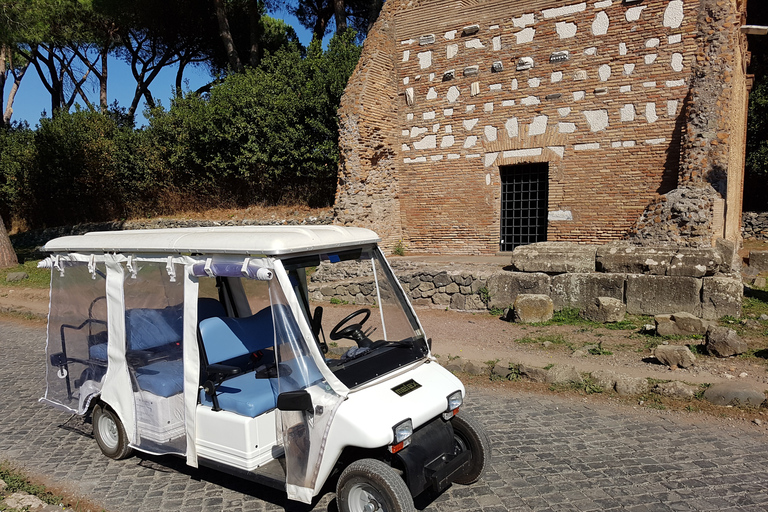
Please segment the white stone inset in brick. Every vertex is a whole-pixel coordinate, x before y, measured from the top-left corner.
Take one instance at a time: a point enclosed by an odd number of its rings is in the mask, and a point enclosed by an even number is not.
[[[447,135],[442,138],[440,146],[441,148],[454,146],[455,140],[455,139],[453,135]]]
[[[588,143],[584,144],[575,144],[574,146],[574,150],[579,151],[591,150],[595,150],[600,148],[600,144],[598,143]]]
[[[429,81],[431,82],[434,81],[435,77],[435,73],[430,73],[429,77]]]
[[[551,151],[561,158],[564,156],[564,151],[565,147],[563,146],[548,146],[547,149]]]
[[[515,104],[515,100],[503,100],[502,103],[502,107],[507,107],[514,106]]]
[[[404,136],[409,136],[410,132],[410,130],[404,129],[402,130],[401,131],[401,135]]]
[[[636,112],[634,104],[626,104],[620,108],[620,118],[622,122],[629,122],[634,121]]]
[[[643,82],[643,87],[648,88],[655,88],[657,85],[658,84],[654,81],[651,81],[647,82]]]
[[[491,183],[491,176],[490,174],[486,174],[486,185],[490,185]],[[498,156],[498,153],[497,154]],[[495,161],[495,158],[494,159]]]
[[[517,90],[518,88],[518,82],[516,78],[512,80],[511,85],[511,89],[513,90]]]
[[[491,153],[486,153],[485,156],[485,161],[484,163],[485,167],[491,166],[495,161],[499,153],[498,152],[495,152]],[[487,174],[487,177],[486,181],[489,181],[489,177]]]
[[[600,1],[595,3],[593,7],[596,9],[603,9],[611,6],[612,4],[612,0],[603,0],[605,1]]]
[[[671,64],[670,62],[672,68],[675,72],[679,72],[683,70],[684,66],[683,61],[683,55],[680,53],[673,53],[671,57]]]
[[[575,36],[577,32],[577,26],[575,23],[567,22],[556,22],[556,31],[561,39],[571,38]]]
[[[518,18],[513,18],[513,26],[519,28],[524,28],[529,25],[535,24],[535,18],[533,13],[524,14]]]
[[[441,123],[436,123],[438,124],[433,124],[432,129],[433,132],[436,133],[438,132],[441,125],[439,124]]]
[[[623,42],[619,44],[619,54],[623,56],[627,54],[627,48],[626,43],[623,43]]]
[[[674,44],[681,43],[682,41],[682,35],[680,34],[676,34],[668,36],[668,44]]]
[[[576,129],[576,127],[574,123],[565,123],[561,122],[559,123],[558,124],[558,132],[561,133],[574,133]]]
[[[681,25],[684,17],[683,8],[683,0],[671,0],[665,9],[663,21],[663,26],[669,28],[679,28]]]
[[[502,46],[501,41],[501,36],[496,36],[492,38],[492,47],[494,51],[497,51],[501,50]]]
[[[582,81],[587,79],[588,75],[586,70],[577,70],[574,74],[573,79],[576,81]]]
[[[412,88],[408,88],[405,90],[405,94],[406,104],[410,106],[414,104],[414,89]]]
[[[658,138],[654,139],[651,139],[645,140],[645,143],[651,145],[657,145],[662,144],[667,141],[666,140],[665,138]]]
[[[650,103],[646,103],[645,116],[648,123],[654,123],[658,118],[656,111],[656,104],[652,102]]]
[[[415,40],[413,39],[407,39],[409,40],[404,40],[399,44],[404,45],[409,45],[415,42]]]
[[[610,22],[608,15],[603,11],[597,12],[597,14],[592,24],[592,32],[594,36],[598,36],[607,34],[609,27]]]
[[[489,90],[492,91],[501,91],[502,89],[502,84],[492,84],[489,86]]]
[[[484,112],[493,112],[494,108],[494,104],[491,102],[487,103],[485,103],[483,107]]]
[[[454,154],[450,153],[447,155],[447,159],[450,160],[455,160],[460,158],[460,154]]]
[[[453,30],[449,31],[444,34],[444,38],[447,40],[451,40],[455,39],[456,33],[457,35],[457,30]]]
[[[417,55],[419,62],[420,68],[423,69],[430,67],[432,63],[432,54],[431,50],[426,52],[419,52]]]
[[[533,148],[529,149],[508,150],[503,152],[503,157],[506,158],[531,157],[536,156],[540,156],[542,153],[542,148]]]
[[[449,109],[444,109],[443,112],[444,116],[448,117],[453,115],[453,109],[451,108]]]
[[[621,141],[613,141],[615,142],[611,142],[611,147],[614,148],[620,148],[622,144]]]
[[[429,100],[437,99],[438,95],[435,88],[434,87],[430,87],[426,96],[426,99]]]
[[[624,74],[627,75],[631,75],[635,68],[635,64],[625,64],[623,65],[624,69]]]
[[[439,161],[443,159],[443,155],[432,155],[431,157],[430,155],[430,160],[433,161]]]
[[[427,161],[425,156],[421,156],[423,157],[409,158],[404,158],[404,163],[422,163]]]
[[[404,85],[408,85],[408,84],[410,80],[410,78],[408,77],[404,77],[403,79],[403,83]]]
[[[627,9],[626,14],[625,12],[626,21],[633,22],[639,20],[641,16],[643,10],[647,8],[647,6],[634,6],[636,7],[631,7]]]
[[[584,99],[585,97],[585,91],[575,91],[577,92],[573,92],[573,100],[576,101],[580,101]]]
[[[681,80],[670,81],[666,81],[665,83],[666,87],[672,88],[675,87],[680,87],[685,85],[685,79],[679,79]]]
[[[583,113],[589,125],[592,132],[595,132],[605,130],[609,125],[608,111],[604,109],[599,110],[585,111]]]
[[[546,19],[573,14],[585,11],[586,7],[586,2],[574,4],[556,8],[544,9],[542,12],[543,17]]]
[[[535,116],[530,124],[528,130],[528,135],[531,136],[541,135],[545,133],[547,128],[548,120],[548,116],[545,115]]]
[[[622,144],[623,147],[633,147],[636,145],[635,142],[636,141],[623,141]]]
[[[414,118],[414,114],[412,113],[408,113],[406,116],[408,121],[412,121]]]
[[[453,133],[452,132],[452,125],[446,125],[444,128],[446,133],[449,134]]]
[[[645,64],[648,65],[653,64],[657,58],[657,54],[648,54],[644,56],[644,58]]]
[[[646,48],[651,48],[658,47],[660,43],[660,42],[659,38],[652,38],[647,40],[645,44]]]
[[[540,104],[540,101],[538,97],[534,96],[528,96],[522,99],[521,99],[520,103],[525,106],[531,106]]]
[[[409,60],[410,54],[410,50],[405,50],[403,53],[403,57],[402,62],[406,62]]]
[[[677,113],[678,105],[678,101],[676,100],[668,100],[667,103],[667,115],[670,117],[675,117]]]
[[[584,54],[590,56],[595,56],[597,52],[597,48],[595,47],[589,47],[584,50]]]
[[[556,83],[562,81],[563,77],[563,73],[559,71],[558,71],[551,73],[551,83]]]
[[[475,110],[476,105],[472,104],[465,106],[465,112],[469,113]]]
[[[482,43],[479,38],[475,38],[470,40],[465,41],[465,48],[472,49],[476,49],[485,48],[485,47]]]
[[[470,86],[470,94],[471,96],[475,96],[479,94],[480,92],[480,83],[478,82],[472,82]]]
[[[423,119],[426,120],[430,120],[435,119],[435,113],[434,111],[430,111],[428,112],[424,112],[422,115]]]
[[[403,151],[410,151],[410,148],[408,144],[402,144],[401,149]]]
[[[478,117],[473,119],[465,120],[463,122],[463,126],[465,130],[470,131],[475,127],[478,121]]]
[[[610,78],[611,74],[611,69],[610,65],[606,64],[599,66],[599,68],[598,73],[601,81],[606,81]]]
[[[558,108],[558,113],[560,117],[565,117],[569,115],[571,111],[571,108],[569,107],[561,107],[563,108]]]
[[[522,44],[532,42],[534,38],[536,30],[531,27],[522,30],[514,34],[516,38],[516,44]]]
[[[485,138],[490,142],[494,142],[497,138],[497,128],[492,126],[485,126],[484,128],[484,132]]]
[[[468,136],[463,145],[464,148],[469,148],[474,146],[478,143],[477,142],[478,137],[473,135],[472,136]]]
[[[568,210],[560,210],[556,211],[552,211],[548,212],[548,221],[572,221],[573,217],[572,212]]]
[[[623,86],[620,86],[620,89],[619,89],[621,93],[626,93],[631,92],[632,88],[631,89],[631,85],[627,85]]]
[[[538,78],[529,78],[527,82],[529,88],[535,88],[540,86],[541,80]]]
[[[516,117],[514,117],[507,120],[505,124],[505,128],[507,132],[507,136],[510,138],[514,138],[517,137],[519,132],[518,121]]]
[[[448,100],[450,103],[454,103],[458,98],[460,96],[460,92],[459,88],[455,86],[451,86],[448,91],[446,96]]]
[[[446,53],[447,59],[450,59],[456,56],[458,52],[458,44],[450,44],[446,46]]]

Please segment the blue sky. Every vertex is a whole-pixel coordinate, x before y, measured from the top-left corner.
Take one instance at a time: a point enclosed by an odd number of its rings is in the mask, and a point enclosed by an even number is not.
[[[39,78],[35,69],[30,66],[22,82],[14,102],[12,121],[27,121],[32,128],[37,124],[43,111],[50,115],[50,96]],[[129,108],[135,89],[135,82],[131,74],[129,65],[111,56],[108,65],[108,76],[107,93],[110,104],[116,99],[122,107]],[[153,97],[165,106],[169,105],[175,81],[176,67],[163,70],[153,82],[150,87]],[[209,82],[211,78],[204,67],[187,67],[183,77],[188,84],[188,88],[193,90]],[[269,15],[282,20],[294,27],[302,45],[308,46],[311,41],[312,33],[300,25],[297,19],[288,12],[276,12]],[[98,84],[93,82],[86,91],[91,102],[98,103]],[[137,111],[136,122],[137,126],[146,125],[146,120],[141,113],[145,107],[143,99]],[[6,100],[10,85],[6,83]]]

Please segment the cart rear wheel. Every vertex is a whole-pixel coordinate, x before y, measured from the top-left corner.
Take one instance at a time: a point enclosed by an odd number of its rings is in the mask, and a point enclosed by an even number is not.
[[[454,447],[456,455],[467,450],[471,453],[470,466],[467,471],[455,478],[455,482],[461,484],[470,484],[475,482],[480,479],[484,471],[490,456],[490,444],[486,433],[483,428],[473,417],[457,415],[453,417],[451,421],[454,431]]]
[[[413,499],[407,486],[398,473],[385,463],[374,459],[361,459],[351,464],[342,472],[337,485],[337,504],[340,512],[415,512]]]
[[[132,450],[129,445],[129,441],[125,432],[123,425],[115,413],[105,405],[100,404],[95,406],[92,419],[94,436],[103,454],[110,458],[117,460],[126,458],[132,454]]]

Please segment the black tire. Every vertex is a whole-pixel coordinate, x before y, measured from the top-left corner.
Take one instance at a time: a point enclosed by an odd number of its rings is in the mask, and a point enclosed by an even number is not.
[[[454,430],[454,447],[457,454],[467,450],[471,453],[469,469],[454,479],[454,482],[461,484],[471,484],[477,481],[482,477],[490,457],[490,444],[486,433],[483,427],[471,416],[456,415],[452,418],[451,423]]]
[[[352,463],[342,472],[337,484],[337,505],[340,512],[366,512],[370,510],[378,512],[415,512],[413,499],[407,486],[399,474],[387,464],[374,459],[362,459]],[[365,508],[369,504],[374,506]]]
[[[120,420],[114,412],[107,406],[103,404],[98,404],[94,407],[92,419],[93,430],[96,441],[103,454],[110,458],[117,460],[123,459],[129,457],[133,451],[129,445],[129,441],[124,428]]]

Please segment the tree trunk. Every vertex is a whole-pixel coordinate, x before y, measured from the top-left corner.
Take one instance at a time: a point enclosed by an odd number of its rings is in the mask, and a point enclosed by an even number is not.
[[[321,41],[325,35],[327,29],[327,25],[330,18],[333,14],[330,10],[328,13],[322,13],[318,14],[315,24],[313,32],[313,40],[317,39]]]
[[[345,4],[344,0],[333,0],[334,4],[334,10],[336,25],[336,33],[339,34],[343,33],[347,28],[347,21],[345,9]]]
[[[102,113],[106,113],[108,109],[107,83],[108,71],[108,44],[105,44],[100,53],[101,55],[101,72],[98,76],[100,83],[100,105]]]
[[[18,265],[18,261],[17,256],[13,248],[2,218],[0,216],[0,268],[6,268]]]
[[[261,59],[259,45],[261,37],[261,15],[260,2],[257,0],[252,0],[249,5],[250,44],[249,57],[250,66],[254,68],[258,66]]]
[[[5,90],[4,90],[6,79],[6,45],[0,45],[0,112],[4,112],[3,105]],[[4,114],[0,119],[0,128],[6,125]]]
[[[243,72],[243,67],[238,55],[230,29],[224,6],[223,0],[213,0],[217,17],[219,29],[219,33],[226,50],[230,65],[235,72]]]
[[[3,123],[6,125],[10,125],[11,119],[13,112],[13,105],[17,91],[29,65],[28,61],[19,71],[11,70],[14,80],[8,95],[8,98],[3,116]]]

